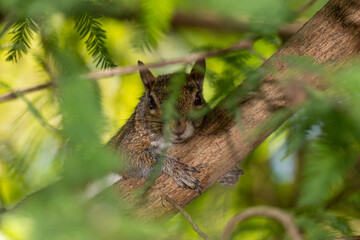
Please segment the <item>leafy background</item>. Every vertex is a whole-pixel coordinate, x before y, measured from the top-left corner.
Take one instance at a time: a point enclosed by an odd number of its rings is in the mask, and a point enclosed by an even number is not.
[[[255,1],[235,0],[216,1],[212,0],[193,1],[159,0],[88,1],[0,0],[0,41],[1,53],[0,76],[0,94],[53,80],[58,87],[35,92],[0,104],[0,209],[8,211],[0,216],[0,239],[200,239],[187,221],[179,214],[168,221],[144,223],[132,218],[114,197],[105,197],[100,201],[87,201],[88,184],[105,176],[120,165],[103,146],[132,113],[144,89],[137,73],[92,81],[83,80],[86,73],[115,66],[135,65],[138,59],[146,63],[181,57],[195,51],[223,48],[249,37],[255,38],[252,51],[244,50],[217,57],[207,59],[207,73],[205,83],[205,97],[212,107],[246,78],[284,43],[276,31],[285,24],[296,22],[304,23],[327,2],[318,0],[313,6],[300,14],[295,13],[307,2],[300,0]],[[360,134],[360,114],[357,110],[360,103],[359,66],[355,64],[344,67],[331,74],[305,59],[293,58],[288,60],[294,64],[294,74],[304,71],[316,73],[324,77],[331,87],[323,93],[309,88],[310,101],[244,160],[240,165],[245,174],[234,188],[226,188],[216,184],[185,208],[204,231],[214,239],[219,238],[226,223],[234,214],[249,207],[260,205],[276,206],[294,215],[298,225],[307,239],[330,239],[334,237],[360,234],[359,152]],[[248,220],[238,226],[233,234],[234,239],[287,239],[282,226],[273,220],[257,217]],[[174,23],[172,18],[179,13],[195,18],[225,19],[227,23],[246,23],[247,31],[188,26]],[[156,75],[181,70],[184,65],[178,64],[152,70]]]

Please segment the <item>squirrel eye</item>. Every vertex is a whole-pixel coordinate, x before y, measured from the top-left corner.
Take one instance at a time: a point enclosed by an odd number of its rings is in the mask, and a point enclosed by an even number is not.
[[[151,95],[149,98],[149,108],[151,109],[155,109],[156,108],[156,104],[154,99]]]
[[[195,98],[194,103],[196,106],[200,106],[202,103],[202,99],[200,95],[200,92],[197,92]]]

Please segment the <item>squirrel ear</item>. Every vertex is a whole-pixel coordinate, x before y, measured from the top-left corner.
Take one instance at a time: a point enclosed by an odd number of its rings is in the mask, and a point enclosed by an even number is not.
[[[139,70],[142,81],[147,91],[150,90],[151,86],[155,81],[156,79],[149,69],[148,69],[144,63],[139,60],[138,62],[138,66],[142,68]]]
[[[194,65],[190,73],[190,77],[195,81],[198,88],[198,89],[202,90],[202,87],[205,74],[206,69],[206,65],[205,58],[204,58],[197,60]]]

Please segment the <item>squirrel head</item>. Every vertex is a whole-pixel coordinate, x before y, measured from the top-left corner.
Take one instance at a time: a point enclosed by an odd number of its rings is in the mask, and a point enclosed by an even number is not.
[[[190,111],[198,110],[205,106],[206,103],[203,97],[203,84],[205,72],[205,59],[199,59],[194,65],[190,73],[186,75],[186,80],[180,91],[179,97],[175,106],[177,115],[170,121],[171,135],[171,143],[179,143],[184,141],[193,135],[196,128],[200,127],[203,121],[203,118],[197,119],[191,119],[189,115]],[[163,121],[163,111],[162,106],[169,95],[169,89],[170,79],[175,76],[173,74],[161,75],[155,78],[149,69],[140,61],[138,61],[138,65],[142,67],[140,71],[140,75],[146,91],[144,97],[142,98],[144,115],[142,120],[147,125],[146,127],[152,135],[158,138],[162,137],[164,124]]]

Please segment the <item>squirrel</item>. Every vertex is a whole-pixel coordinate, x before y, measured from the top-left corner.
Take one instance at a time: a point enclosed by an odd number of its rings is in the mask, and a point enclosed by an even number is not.
[[[141,60],[137,62],[140,67],[140,77],[145,88],[145,92],[135,109],[135,111],[122,128],[113,136],[109,142],[110,146],[117,152],[125,154],[129,159],[125,164],[125,169],[120,172],[123,178],[147,178],[158,161],[162,151],[166,145],[163,135],[164,124],[163,119],[162,103],[166,100],[169,94],[169,88],[170,80],[175,74],[160,75],[156,78]],[[170,125],[171,133],[170,144],[180,144],[194,135],[195,132],[200,129],[205,118],[191,119],[188,115],[189,111],[199,110],[207,105],[203,95],[203,84],[205,72],[205,59],[201,59],[196,61],[190,73],[186,75],[186,81],[180,91],[180,95],[177,102],[176,107],[178,119],[171,119]],[[201,182],[193,175],[199,172],[196,168],[180,162],[179,159],[165,155],[161,171],[171,177],[180,187],[194,190],[200,194],[202,190]],[[225,186],[232,186],[237,182],[242,170],[233,168],[218,181]]]

